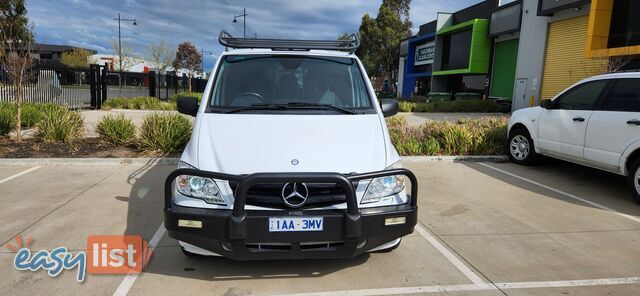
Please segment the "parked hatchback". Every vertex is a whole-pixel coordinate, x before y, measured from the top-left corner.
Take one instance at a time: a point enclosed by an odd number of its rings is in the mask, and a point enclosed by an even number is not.
[[[551,100],[542,101],[541,106],[523,109],[514,112],[509,123],[509,156],[513,162],[520,164],[532,164],[540,154],[576,163],[627,176],[629,187],[636,201],[640,201],[640,73],[620,73],[600,75],[583,80],[570,87]]]

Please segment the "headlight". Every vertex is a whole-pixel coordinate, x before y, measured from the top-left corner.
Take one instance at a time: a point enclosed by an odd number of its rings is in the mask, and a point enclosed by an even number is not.
[[[213,204],[226,205],[225,200],[221,193],[219,188],[213,179],[196,176],[186,175],[178,175],[175,182],[176,191],[184,196],[201,199],[208,203]],[[192,166],[181,162],[178,168],[193,168]]]
[[[394,195],[402,191],[405,187],[405,179],[403,175],[394,175],[390,176],[382,177],[372,179],[367,188],[361,201],[361,204],[377,202],[383,198],[389,196]],[[400,167],[399,161],[397,162],[387,168],[387,169]]]

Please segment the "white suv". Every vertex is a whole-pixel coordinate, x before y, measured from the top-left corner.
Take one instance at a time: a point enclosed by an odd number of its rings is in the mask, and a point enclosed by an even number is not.
[[[607,74],[593,77],[578,82],[551,100],[542,101],[541,106],[519,110],[513,113],[509,125],[509,156],[513,162],[521,164],[532,164],[538,154],[554,157],[626,176],[632,193],[636,201],[640,201],[640,72]]]
[[[330,41],[255,39],[235,38],[222,31],[218,41],[228,49],[220,55],[200,102],[195,98],[183,98],[178,101],[178,111],[195,117],[192,137],[181,157],[179,168],[170,174],[165,183],[165,226],[170,237],[177,239],[186,254],[219,255],[238,260],[319,258],[347,258],[371,251],[390,250],[398,246],[402,237],[411,233],[417,221],[417,184],[415,176],[409,171],[400,167],[400,159],[390,140],[384,117],[396,114],[398,109],[396,100],[378,100],[361,63],[353,52],[360,42],[355,34],[350,40]],[[410,180],[410,188],[404,186]]]

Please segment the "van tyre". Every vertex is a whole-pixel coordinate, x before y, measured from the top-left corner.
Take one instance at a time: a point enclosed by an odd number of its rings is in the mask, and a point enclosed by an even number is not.
[[[631,165],[629,169],[628,176],[628,180],[629,188],[635,201],[640,204],[640,159],[636,159]]]
[[[517,128],[512,130],[509,136],[508,141],[508,149],[507,153],[511,161],[518,164],[527,165],[533,164],[537,161],[538,155],[535,151],[534,143],[527,129],[523,128]]]

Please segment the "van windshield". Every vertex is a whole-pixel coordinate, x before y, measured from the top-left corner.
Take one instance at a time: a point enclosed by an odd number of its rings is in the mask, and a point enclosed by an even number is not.
[[[224,57],[219,66],[209,104],[209,112],[229,113],[236,112],[265,113],[289,111],[304,112],[311,110],[316,112],[353,114],[374,113],[364,78],[356,61],[352,58],[258,55],[229,55]]]

